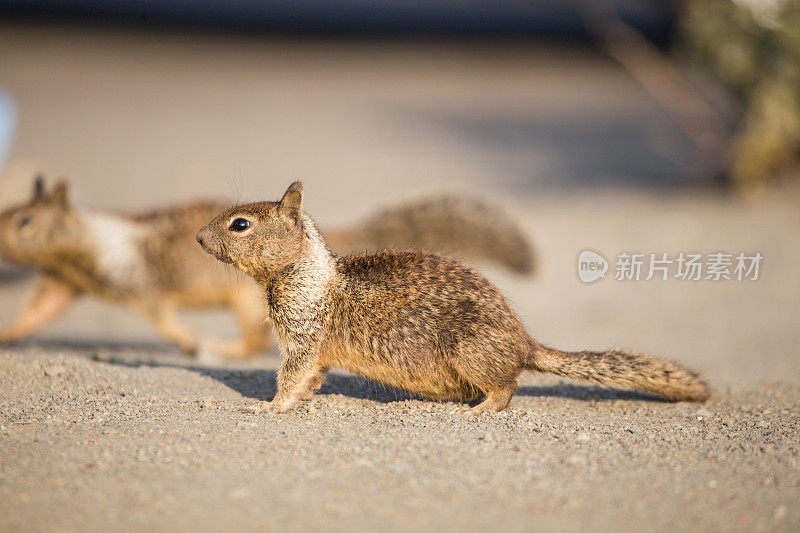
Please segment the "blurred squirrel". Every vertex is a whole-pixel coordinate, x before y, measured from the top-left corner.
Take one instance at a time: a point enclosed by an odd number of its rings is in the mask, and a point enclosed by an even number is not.
[[[229,357],[244,357],[269,347],[270,330],[257,284],[237,270],[225,268],[198,249],[194,239],[196,231],[227,206],[213,202],[199,202],[134,214],[112,213],[72,207],[66,183],[62,181],[46,192],[44,178],[36,178],[29,202],[0,212],[0,257],[40,268],[41,278],[31,300],[13,324],[0,331],[0,342],[14,342],[24,339],[59,316],[79,295],[88,294],[129,308],[144,315],[163,337],[178,344],[183,351],[194,354],[200,348]],[[534,269],[533,251],[525,235],[502,211],[482,201],[444,197],[382,210],[363,223],[328,233],[332,247],[340,253],[397,246],[455,252],[471,259],[494,261],[519,274],[531,274]],[[200,345],[191,331],[177,319],[179,308],[206,308],[232,307],[244,334],[239,342],[208,340]]]
[[[206,252],[252,276],[266,295],[266,304],[284,355],[277,377],[277,393],[273,401],[262,406],[275,412],[287,412],[312,395],[322,385],[326,372],[334,366],[436,400],[470,401],[484,399],[474,407],[457,409],[473,413],[504,410],[517,390],[517,379],[522,371],[542,371],[610,386],[627,387],[651,392],[671,400],[705,401],[709,389],[696,373],[677,364],[644,355],[616,350],[597,352],[565,352],[544,346],[531,338],[498,289],[479,273],[454,260],[424,251],[390,251],[341,257],[330,251],[312,219],[302,210],[303,186],[295,181],[278,202],[259,202],[224,210],[197,234],[197,240]]]

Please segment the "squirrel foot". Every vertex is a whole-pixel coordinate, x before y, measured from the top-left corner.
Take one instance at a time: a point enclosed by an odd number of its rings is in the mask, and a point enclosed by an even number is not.
[[[256,405],[242,408],[240,411],[249,414],[253,414],[257,415],[266,412],[273,412],[272,402],[268,401],[261,401]]]
[[[274,413],[285,413],[295,408],[300,402],[302,398],[295,396],[284,398],[280,398],[276,396],[269,404],[269,409]]]
[[[297,397],[283,398],[276,398],[271,401],[263,401],[255,406],[242,408],[242,412],[250,414],[261,414],[265,412],[278,413],[284,413],[292,410],[300,403],[301,399]]]
[[[246,341],[230,341],[211,339],[206,339],[201,344],[201,351],[205,351],[217,354],[223,358],[233,360],[249,358],[255,356],[258,350],[253,348]]]
[[[516,389],[516,384],[512,384],[488,392],[484,400],[473,407],[463,406],[458,407],[452,410],[449,414],[459,414],[476,415],[490,411],[500,412],[507,407]]]
[[[472,416],[479,414],[485,410],[477,411],[475,408],[479,406],[471,407],[464,405],[465,406],[460,406],[453,409],[449,412],[450,415],[454,415],[459,416],[459,415]]]

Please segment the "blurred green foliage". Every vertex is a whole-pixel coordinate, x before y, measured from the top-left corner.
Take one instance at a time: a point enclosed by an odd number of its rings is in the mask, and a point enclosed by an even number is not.
[[[777,174],[797,165],[800,159],[800,1],[760,0],[739,1],[721,0],[695,0],[686,3],[682,22],[683,48],[691,60],[699,64],[733,92],[743,103],[742,120],[729,145],[727,166],[729,177],[742,189],[758,186]]]

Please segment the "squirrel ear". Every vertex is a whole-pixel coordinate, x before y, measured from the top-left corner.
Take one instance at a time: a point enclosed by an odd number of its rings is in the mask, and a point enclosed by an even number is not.
[[[295,227],[300,225],[301,221],[303,186],[301,181],[296,181],[288,187],[280,202],[281,208],[281,214],[286,232],[290,231]]]
[[[302,210],[303,186],[301,181],[296,181],[288,187],[281,200],[281,207],[288,208],[293,208],[298,210]]]
[[[32,202],[45,200],[46,196],[45,185],[45,178],[43,174],[38,174],[35,178],[33,184],[32,199],[31,197]]]
[[[51,202],[60,206],[66,207],[69,203],[69,185],[65,180],[61,180],[56,183],[51,194]]]

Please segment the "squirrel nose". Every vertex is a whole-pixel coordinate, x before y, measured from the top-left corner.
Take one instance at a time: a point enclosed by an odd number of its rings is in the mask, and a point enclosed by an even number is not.
[[[202,231],[201,231],[196,234],[196,240],[202,247],[203,245],[203,240]]]

